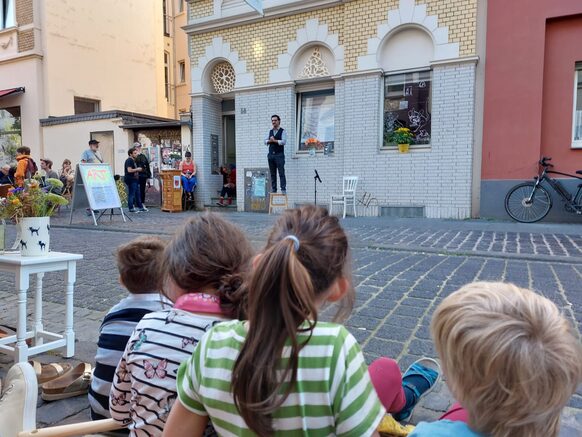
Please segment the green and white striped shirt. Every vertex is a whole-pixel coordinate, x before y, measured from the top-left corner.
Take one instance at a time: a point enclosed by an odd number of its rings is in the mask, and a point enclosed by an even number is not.
[[[297,381],[294,389],[284,403],[273,415],[273,425],[277,436],[296,436],[300,435],[319,436],[369,436],[374,433],[385,412],[371,383],[366,365],[360,347],[354,338],[342,325],[318,322],[308,343],[299,353]],[[229,321],[218,325],[206,332],[196,347],[191,358],[180,366],[177,383],[178,397],[185,408],[199,415],[209,416],[217,432],[222,436],[254,436],[235,407],[231,387],[232,370],[247,334],[245,322]],[[298,333],[298,342],[305,341],[308,333]],[[290,345],[283,349],[283,359],[289,357]]]

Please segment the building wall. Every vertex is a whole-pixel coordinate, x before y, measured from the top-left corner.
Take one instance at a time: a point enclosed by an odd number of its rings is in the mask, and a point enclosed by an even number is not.
[[[43,127],[43,133],[45,148],[45,152],[43,156],[50,158],[54,164],[52,168],[58,171],[64,159],[70,159],[74,165],[80,161],[81,153],[88,148],[88,143],[91,132],[96,132],[113,131],[114,137],[113,162],[109,162],[112,166],[115,173],[123,175],[124,171],[124,163],[127,158],[127,150],[133,143],[133,135],[132,131],[119,128],[122,121],[119,117],[119,119],[113,119],[97,120],[48,126]]]
[[[314,202],[313,175],[316,168],[323,181],[318,187],[318,203],[328,205],[331,194],[341,193],[343,176],[359,176],[358,193],[369,192],[380,206],[390,208],[421,207],[427,217],[465,218],[471,216],[471,202],[476,81],[476,58],[469,57],[476,52],[476,3],[472,1],[434,2],[356,0],[330,8],[288,15],[203,33],[196,32],[196,24],[219,19],[219,14],[205,2],[193,3],[190,12],[191,49],[194,102],[205,99],[210,89],[208,75],[214,63],[226,59],[233,65],[237,79],[234,91],[235,100],[237,151],[237,198],[239,211],[244,208],[244,169],[267,167],[267,147],[262,144],[273,113],[280,115],[288,136],[286,155],[287,193],[291,205]],[[434,45],[434,57],[423,66],[432,68],[432,129],[430,146],[412,148],[410,154],[400,154],[396,150],[382,147],[384,74],[379,66],[385,41],[405,26],[409,29],[423,28]],[[322,44],[335,60],[333,76],[324,79],[333,83],[335,94],[335,128],[334,153],[329,155],[298,152],[297,125],[297,95],[308,87],[318,88],[317,81],[293,80],[299,52],[311,44]],[[220,130],[221,114],[216,110],[198,113],[193,107],[195,131],[212,122]],[[209,138],[206,131],[202,139],[193,135],[195,150],[203,155],[199,172],[210,172],[206,154]],[[214,195],[214,188],[206,190],[200,181],[199,201],[206,204]],[[211,10],[212,17],[196,21],[196,17]],[[399,70],[384,63],[388,70]]]
[[[213,38],[220,37],[246,61],[248,70],[254,73],[256,85],[268,83],[268,71],[275,67],[278,55],[286,53],[288,42],[296,39],[296,31],[304,26],[308,19],[318,18],[320,22],[327,25],[330,33],[339,33],[339,44],[345,44],[345,72],[357,71],[357,57],[367,53],[368,39],[376,36],[377,25],[386,21],[388,11],[399,8],[399,0],[355,0],[332,8],[323,9],[265,20],[250,24],[199,34],[191,38],[191,58],[194,65],[205,52],[206,47],[212,44]],[[475,53],[476,0],[449,0],[445,2],[438,0],[416,1],[417,4],[426,4],[426,15],[437,15],[439,26],[448,27],[449,42],[459,42],[460,56],[469,56]],[[212,0],[204,0],[191,5],[191,20],[202,17],[204,13],[214,11],[211,7]]]
[[[315,157],[296,151],[295,110],[296,95],[294,86],[281,87],[237,93],[235,100],[237,117],[237,198],[239,209],[243,209],[244,175],[245,168],[267,167],[267,147],[261,143],[269,128],[269,121],[274,101],[278,102],[277,110],[282,120],[282,127],[288,129],[288,148],[286,152],[286,169],[288,198],[291,205],[314,201],[313,172],[316,168],[323,182],[318,187],[318,204],[328,205],[331,194],[341,193],[342,176],[359,176],[358,193],[369,192],[382,206],[396,207],[423,206],[427,217],[467,218],[471,209],[472,146],[475,79],[475,68],[473,64],[434,67],[433,79],[433,107],[432,144],[430,148],[412,150],[410,154],[401,154],[393,150],[380,150],[378,138],[382,120],[381,94],[383,79],[378,73],[347,78],[335,82],[335,152],[327,156],[319,152]]]
[[[189,112],[190,106],[190,80],[190,61],[188,47],[188,37],[182,28],[187,24],[188,17],[187,13],[188,9],[188,3],[183,0],[175,0],[174,9],[175,7],[174,26],[175,32],[174,36],[175,56],[175,60],[174,64],[175,70],[175,91],[176,107],[178,114],[182,112]],[[185,62],[185,82],[180,82],[179,62],[181,61]],[[184,8],[180,14],[177,3],[184,2]],[[191,142],[188,139],[188,144]]]
[[[574,66],[576,61],[582,61],[581,35],[580,31],[582,4],[576,0],[566,0],[555,2],[517,0],[510,2],[490,0],[488,4],[487,45],[487,63],[485,69],[485,95],[483,153],[482,157],[481,216],[507,218],[503,202],[508,189],[519,181],[531,179],[538,171],[537,163],[542,155],[551,156],[558,171],[573,172],[581,168],[582,150],[571,149]],[[572,216],[560,215],[561,203],[558,199],[548,220],[572,219]]]
[[[48,0],[44,2],[43,41],[45,52],[47,115],[58,116],[74,114],[74,96],[101,100],[101,110],[118,109],[163,116],[167,114],[167,102],[153,91],[159,89],[160,69],[163,78],[163,52],[160,41],[163,37],[161,0],[144,3],[138,0],[131,0],[120,3],[112,0],[93,2],[70,0]],[[161,85],[163,94],[163,79]]]

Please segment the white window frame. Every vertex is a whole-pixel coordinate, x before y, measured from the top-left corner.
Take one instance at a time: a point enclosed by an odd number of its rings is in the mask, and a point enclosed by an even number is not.
[[[15,4],[15,0],[0,0],[0,31],[16,27],[16,17]],[[7,13],[5,17],[3,12],[5,3],[7,5],[6,9]]]
[[[321,83],[313,84],[306,84],[297,88],[296,89],[296,136],[295,153],[299,155],[310,155],[310,150],[300,150],[301,138],[302,104],[301,106],[302,95],[315,93],[322,93],[332,91],[335,99],[336,94],[335,85],[333,82],[328,83],[326,80],[325,85]],[[323,154],[324,150],[316,150],[316,154]],[[334,150],[336,141],[335,134],[334,136]],[[334,129],[335,125],[335,110],[334,112]],[[334,100],[334,108],[337,102]]]
[[[430,135],[431,141],[426,144],[411,144],[409,149],[430,149],[432,146],[432,140],[433,136],[432,132],[433,128],[432,123],[432,116],[433,112],[432,101],[434,82],[434,70],[429,67],[423,67],[419,68],[393,71],[385,71],[381,77],[380,108],[380,122],[379,137],[380,151],[398,150],[398,146],[386,146],[384,142],[384,119],[385,101],[384,103],[385,96],[386,78],[389,76],[411,73],[422,72],[430,72],[430,81],[431,123],[431,131]]]
[[[574,77],[573,102],[572,129],[572,139],[571,148],[578,149],[582,149],[582,138],[578,140],[575,139],[576,128],[577,108],[578,85],[579,81],[582,82],[582,63],[577,63],[576,65]]]

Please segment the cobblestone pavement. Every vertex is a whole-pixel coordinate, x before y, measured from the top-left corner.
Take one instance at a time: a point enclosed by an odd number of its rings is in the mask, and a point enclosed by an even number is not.
[[[517,225],[513,223],[462,222],[414,220],[348,219],[343,222],[350,235],[353,250],[354,280],[357,285],[357,297],[355,309],[346,325],[361,344],[368,362],[382,355],[396,359],[403,370],[413,361],[423,355],[435,357],[435,353],[429,332],[430,316],[443,298],[464,284],[476,280],[505,280],[536,290],[555,302],[582,332],[582,293],[579,288],[582,278],[581,227],[577,225]],[[98,328],[101,319],[107,310],[127,293],[118,285],[113,253],[116,246],[142,233],[169,234],[185,219],[187,214],[164,214],[155,211],[132,217],[135,222],[122,224],[117,216],[110,223],[107,218],[97,230],[93,225],[79,224],[76,219],[87,221],[83,216],[75,217],[75,229],[58,228],[68,222],[68,217],[53,218],[52,250],[82,253],[85,258],[79,265],[75,296],[75,328],[77,335],[77,351],[74,359],[93,362]],[[48,424],[76,422],[87,419],[87,402],[84,396],[51,403],[39,402],[37,421],[41,427]],[[64,299],[61,279],[57,273],[48,273],[44,278],[47,321],[48,328],[62,325]],[[226,216],[243,227],[258,249],[263,243],[274,218],[265,215],[231,213]],[[452,398],[445,385],[441,385],[425,398],[414,414],[413,421],[435,418],[451,404]],[[0,323],[15,325],[14,281],[9,276],[0,274]],[[562,436],[582,435],[582,386],[564,413]],[[9,358],[0,355],[1,374],[8,368]],[[55,361],[55,354],[40,355],[41,362]],[[326,317],[331,317],[331,308],[323,312]]]

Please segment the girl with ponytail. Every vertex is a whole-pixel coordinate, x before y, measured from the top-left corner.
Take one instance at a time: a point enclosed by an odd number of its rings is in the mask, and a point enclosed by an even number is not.
[[[164,251],[162,266],[164,281],[162,288],[163,294],[174,303],[174,308],[148,314],[139,322],[116,369],[109,401],[112,418],[128,426],[131,435],[161,435],[169,413],[176,398],[176,373],[181,363],[190,357],[194,348],[204,333],[218,322],[245,318],[246,290],[243,283],[253,255],[251,245],[239,228],[214,214],[206,214],[189,219],[176,233]],[[210,424],[204,431],[204,435],[216,435]]]
[[[179,367],[177,385],[179,402],[175,403],[164,432],[166,437],[200,436],[209,418],[220,435],[248,435],[371,436],[385,413],[371,383],[361,350],[353,336],[340,324],[318,321],[318,312],[322,305],[333,302],[338,305],[337,319],[350,313],[354,299],[354,293],[350,278],[348,240],[336,217],[332,217],[322,208],[308,206],[297,209],[287,210],[274,226],[263,253],[253,259],[253,272],[249,282],[248,305],[248,322],[234,321],[218,324],[203,336],[190,359]]]

